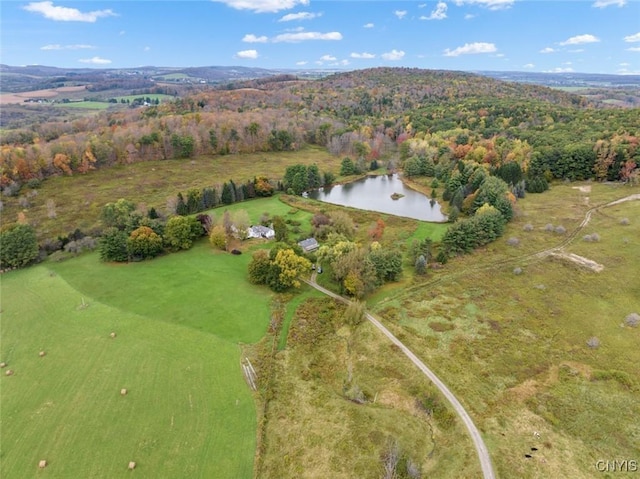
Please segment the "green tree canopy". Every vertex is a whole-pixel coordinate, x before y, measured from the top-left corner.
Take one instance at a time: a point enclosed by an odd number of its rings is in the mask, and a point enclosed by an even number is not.
[[[16,224],[4,229],[0,233],[0,268],[8,268],[6,267],[16,268],[25,266],[35,261],[39,253],[39,249],[36,234],[34,228],[29,225],[23,224]]]

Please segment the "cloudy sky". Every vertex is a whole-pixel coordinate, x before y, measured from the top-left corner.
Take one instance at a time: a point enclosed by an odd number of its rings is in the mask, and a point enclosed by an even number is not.
[[[423,1],[329,0],[237,0],[75,1],[59,0],[27,2],[4,0],[0,6],[0,63],[12,65],[37,64],[64,67],[134,67],[146,65],[185,67],[190,66],[238,65],[268,68],[332,68],[356,69],[378,66],[399,66],[470,71],[479,70],[640,74],[640,0],[566,0],[562,1],[478,0]]]

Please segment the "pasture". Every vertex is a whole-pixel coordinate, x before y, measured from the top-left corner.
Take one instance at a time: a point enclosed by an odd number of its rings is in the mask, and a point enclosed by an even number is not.
[[[640,329],[624,325],[625,316],[640,309],[640,285],[635,258],[640,256],[640,202],[631,201],[596,211],[586,227],[571,240],[570,233],[577,228],[589,208],[638,192],[638,188],[593,184],[582,192],[572,184],[557,184],[547,194],[529,195],[518,203],[516,219],[509,224],[503,238],[470,255],[451,260],[443,270],[431,272],[426,280],[380,300],[373,308],[445,380],[484,431],[499,477],[595,477],[595,461],[601,457],[633,457],[640,448],[637,418],[640,412],[636,398],[640,385],[638,370]],[[564,243],[563,251],[585,257],[605,266],[599,273],[557,257],[532,258],[531,254]],[[566,234],[547,230],[547,224],[566,227]],[[584,235],[599,234],[597,243],[584,240]],[[595,336],[600,346],[590,346],[586,343]],[[509,244],[508,238],[518,238],[518,244]]]
[[[245,282],[248,254],[240,257],[213,252],[204,240],[191,250],[145,262],[120,265],[100,263],[95,252],[60,263],[48,263],[2,275],[2,344],[0,360],[8,364],[2,371],[2,436],[0,477],[124,477],[129,461],[136,461],[136,474],[142,477],[252,477],[256,438],[256,413],[253,398],[241,375],[241,344],[255,342],[264,335],[269,319],[270,292]],[[37,468],[40,460],[49,462],[44,471]]]

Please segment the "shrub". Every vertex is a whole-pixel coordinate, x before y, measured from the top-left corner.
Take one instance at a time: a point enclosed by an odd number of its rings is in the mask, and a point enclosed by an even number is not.
[[[518,246],[520,242],[521,241],[517,238],[515,237],[511,237],[505,242],[510,246]]]
[[[37,178],[33,178],[29,180],[28,180],[26,184],[27,187],[31,189],[37,189],[41,187],[42,183],[43,182],[39,179]]]
[[[628,326],[633,327],[637,327],[640,322],[640,314],[636,313],[631,313],[625,317],[625,324]]]
[[[193,244],[194,240],[201,236],[203,230],[203,226],[196,218],[184,216],[172,216],[167,222],[165,229],[165,242],[171,249],[178,250],[188,250]]]
[[[546,224],[544,229],[548,232],[552,232],[554,231],[554,227],[553,225],[549,223],[550,224]]]
[[[523,226],[523,231],[528,232],[533,231],[534,228],[532,224],[528,223]]]
[[[4,268],[8,267],[15,268],[26,266],[37,259],[39,251],[36,234],[34,228],[29,225],[23,224],[15,224],[3,230],[0,234],[0,268]]]
[[[426,273],[427,267],[427,261],[424,255],[421,255],[416,259],[415,264],[415,270],[416,274],[420,275],[424,275]]]
[[[600,241],[600,236],[596,233],[592,233],[594,234],[589,234],[584,236],[583,239],[584,241],[591,242],[596,242]]]
[[[620,220],[620,224],[623,225],[628,225],[630,224],[630,220],[627,218],[623,218]]]
[[[160,254],[163,248],[163,239],[150,228],[146,226],[142,226],[132,231],[132,232],[127,240],[127,251],[131,257],[138,258],[152,258]]]
[[[565,234],[566,232],[566,228],[562,227],[564,226],[558,225],[560,226],[555,227],[554,231],[558,234]]]
[[[517,275],[521,275],[523,273],[523,269],[521,267],[517,267],[513,269],[513,274]]]
[[[110,227],[105,230],[100,240],[99,248],[100,252],[100,259],[103,261],[111,261],[124,262],[128,260],[127,245],[127,234],[114,227]]]
[[[597,349],[600,345],[600,341],[596,336],[589,338],[586,343],[589,348],[593,349]]]

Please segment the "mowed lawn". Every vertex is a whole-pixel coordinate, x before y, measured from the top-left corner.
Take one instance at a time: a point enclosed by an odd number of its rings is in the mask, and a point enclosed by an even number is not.
[[[256,342],[264,333],[268,324],[270,292],[245,283],[246,265],[250,258],[212,252],[205,243],[189,251],[130,265],[102,264],[95,253],[56,264],[49,263],[2,275],[2,312],[0,361],[8,363],[1,376],[1,405],[2,431],[0,477],[10,479],[35,477],[68,478],[118,478],[129,474],[128,462],[136,461],[135,476],[151,478],[212,477],[252,478],[256,438],[256,413],[253,398],[241,375],[239,342]],[[40,459],[49,462],[44,471],[37,468]],[[15,374],[6,376],[8,368]]]

